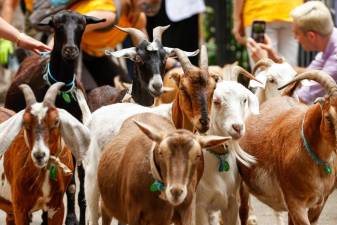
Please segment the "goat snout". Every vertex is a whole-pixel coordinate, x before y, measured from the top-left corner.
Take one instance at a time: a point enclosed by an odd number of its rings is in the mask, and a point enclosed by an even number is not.
[[[48,155],[44,152],[38,151],[40,152],[35,152],[31,155],[33,155],[33,160],[36,166],[40,168],[42,168],[46,165],[48,161],[47,156]]]
[[[170,189],[171,195],[172,195],[174,199],[178,199],[181,195],[183,192],[183,190],[181,188],[173,187]]]
[[[233,125],[232,123],[232,128],[234,132],[232,132],[231,136],[236,139],[241,137],[243,132],[243,124],[238,123],[234,123]]]
[[[173,185],[167,188],[169,189],[166,192],[168,199],[169,202],[174,205],[178,205],[182,203],[183,202],[185,198],[187,193],[186,192],[186,188],[184,186],[180,185]]]
[[[46,155],[46,153],[44,152],[36,152],[34,153],[33,154],[34,158],[38,161],[42,161],[43,159]]]
[[[76,59],[79,55],[79,51],[78,47],[74,46],[71,46],[67,45],[69,46],[64,46],[62,52],[62,56],[67,59],[71,60]]]
[[[208,131],[209,127],[209,118],[205,119],[206,118],[201,118],[199,119],[200,127],[198,130],[199,132],[204,133]]]
[[[160,92],[161,93],[163,85],[161,82],[157,82],[157,83],[152,84],[153,89],[157,92]]]

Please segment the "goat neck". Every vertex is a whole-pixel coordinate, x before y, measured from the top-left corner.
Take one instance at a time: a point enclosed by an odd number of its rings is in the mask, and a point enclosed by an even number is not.
[[[55,45],[51,53],[49,65],[50,72],[53,77],[59,82],[62,82],[66,84],[69,84],[74,81],[75,72],[75,68],[76,68],[78,58],[74,59],[64,59],[62,56],[62,46],[58,46],[57,41],[57,39],[55,39]],[[60,90],[65,89],[70,88],[68,87],[64,87]]]
[[[186,129],[192,131],[194,130],[194,126],[192,122],[188,119],[187,115],[181,110],[180,104],[180,100],[179,93],[177,93],[176,97],[172,104],[172,119],[174,124],[177,129]]]
[[[304,134],[309,143],[313,148],[320,159],[324,161],[328,161],[331,156],[331,153],[336,152],[336,131],[335,131],[337,123],[336,120],[337,119],[336,106],[331,106],[329,102],[332,100],[331,97],[326,99],[327,103],[325,101],[321,107],[320,104],[316,104],[310,107],[307,111],[304,116],[304,125],[303,123]],[[337,96],[333,96],[334,99],[337,103]]]

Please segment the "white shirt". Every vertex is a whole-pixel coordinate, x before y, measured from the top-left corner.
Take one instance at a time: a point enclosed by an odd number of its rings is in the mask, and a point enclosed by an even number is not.
[[[205,5],[203,0],[166,0],[165,2],[166,12],[168,16],[169,19],[174,22],[177,22],[190,17],[194,15],[205,11]]]

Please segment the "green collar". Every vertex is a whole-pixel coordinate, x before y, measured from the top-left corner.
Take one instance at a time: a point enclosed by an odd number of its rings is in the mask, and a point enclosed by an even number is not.
[[[307,140],[304,133],[304,123],[305,115],[304,115],[302,120],[301,129],[301,138],[302,138],[305,149],[308,153],[314,162],[318,165],[322,166],[324,169],[326,173],[330,174],[332,173],[332,169],[328,163],[320,159],[318,155],[317,155],[312,147]]]
[[[229,149],[228,151],[228,146],[226,145],[222,145],[225,150],[226,150],[224,154],[217,154],[212,151],[208,150],[206,150],[216,157],[219,161],[218,171],[221,172],[228,172],[230,169],[230,165],[227,159],[228,157]]]

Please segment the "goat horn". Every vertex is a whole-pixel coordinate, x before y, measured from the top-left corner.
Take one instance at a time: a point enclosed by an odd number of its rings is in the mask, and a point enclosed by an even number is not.
[[[304,79],[313,80],[319,83],[325,90],[328,94],[328,95],[337,94],[337,87],[336,83],[332,77],[328,74],[322,71],[315,70],[311,70],[302,73],[298,75],[290,81],[278,89],[279,90],[280,90],[293,83],[296,82],[300,81]]]
[[[26,84],[22,84],[18,87],[20,88],[24,95],[25,101],[27,106],[36,103],[36,99],[34,93],[30,87],[30,86]]]
[[[188,58],[184,52],[184,51],[181,50],[177,48],[176,48],[172,51],[174,51],[178,58],[181,64],[182,68],[184,72],[185,73],[186,73],[193,68],[193,66]]]
[[[115,26],[116,28],[131,35],[132,38],[136,39],[136,45],[140,44],[143,40],[149,41],[147,35],[143,33],[143,32],[138,29],[134,28],[123,28],[116,25]]]
[[[161,42],[162,42],[162,36],[163,32],[169,28],[171,26],[169,25],[165,26],[158,26],[153,29],[153,40],[157,40]]]
[[[264,58],[260,60],[255,64],[255,65],[253,69],[252,74],[254,74],[255,76],[256,71],[261,67],[263,66],[268,67],[273,66],[271,65],[275,63],[270,59],[268,58]]]
[[[232,68],[232,73],[234,77],[235,80],[237,81],[239,75],[241,74],[245,76],[250,79],[257,81],[257,82],[262,83],[258,80],[250,73],[243,68],[239,66],[235,65]]]
[[[58,82],[54,84],[50,86],[50,87],[47,91],[43,100],[43,102],[44,104],[48,103],[52,105],[55,105],[55,102],[58,91],[64,86],[64,83],[60,82]]]
[[[208,68],[208,58],[207,49],[205,45],[203,45],[201,46],[200,59],[200,68],[206,70],[207,72]]]

